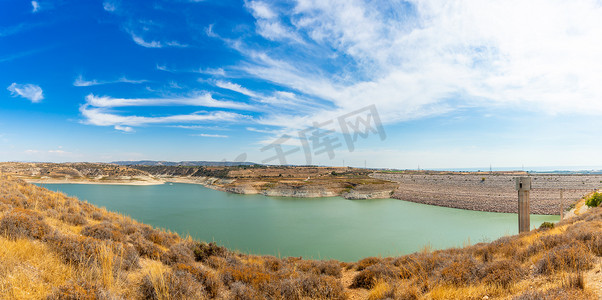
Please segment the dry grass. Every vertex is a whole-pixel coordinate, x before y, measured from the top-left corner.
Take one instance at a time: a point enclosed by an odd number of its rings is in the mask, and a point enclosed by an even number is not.
[[[10,240],[0,236],[0,299],[38,299],[43,298],[51,292],[55,288],[76,277],[76,271],[73,267],[63,263],[61,259],[48,248],[44,243],[27,239],[18,239]]]
[[[602,209],[595,208],[586,213],[546,228],[515,236],[501,238],[491,243],[437,251],[426,250],[401,257],[369,257],[352,264],[335,261],[321,261],[248,255],[230,251],[213,243],[200,242],[148,226],[73,198],[0,175],[0,299],[288,299],[344,299],[361,295],[370,299],[480,299],[484,297],[514,299],[592,299],[597,296],[584,280],[584,276],[594,265],[602,253]]]

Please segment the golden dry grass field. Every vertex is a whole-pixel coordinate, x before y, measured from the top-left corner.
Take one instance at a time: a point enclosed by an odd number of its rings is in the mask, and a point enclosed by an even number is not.
[[[234,252],[214,244],[190,239],[137,222],[129,217],[110,212],[73,198],[32,185],[5,175],[0,175],[0,299],[310,299],[598,299],[600,295],[602,242],[602,208],[591,209],[586,213],[559,223],[552,228],[540,229],[520,235],[504,237],[494,242],[438,251],[425,250],[401,257],[366,258],[354,263],[250,255]]]

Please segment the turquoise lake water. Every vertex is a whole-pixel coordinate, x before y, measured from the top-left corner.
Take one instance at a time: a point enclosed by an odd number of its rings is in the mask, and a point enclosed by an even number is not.
[[[486,241],[491,241],[503,236],[517,233],[517,214],[479,212],[433,206],[408,202],[395,199],[349,200],[340,197],[318,198],[287,198],[231,194],[206,188],[200,185],[174,183],[149,186],[68,184],[38,184],[48,189],[62,192],[101,207],[130,216],[143,223],[167,229],[205,241],[214,241],[229,248],[248,253],[281,256],[301,256],[308,258],[353,261],[369,256],[396,256],[418,251],[427,246],[436,249],[461,246]],[[531,227],[537,227],[544,221],[559,221],[559,216],[531,215]]]

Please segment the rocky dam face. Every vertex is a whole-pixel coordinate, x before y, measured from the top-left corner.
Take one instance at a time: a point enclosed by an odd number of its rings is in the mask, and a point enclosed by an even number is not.
[[[518,175],[492,174],[410,174],[374,173],[374,178],[396,182],[398,186],[392,196],[394,198],[414,202],[441,206],[481,211],[516,213],[518,208],[514,179]],[[602,175],[532,175],[532,189],[530,193],[530,210],[532,214],[560,214],[560,189],[564,189],[563,193],[564,199],[562,207],[566,210],[571,204],[602,186]]]

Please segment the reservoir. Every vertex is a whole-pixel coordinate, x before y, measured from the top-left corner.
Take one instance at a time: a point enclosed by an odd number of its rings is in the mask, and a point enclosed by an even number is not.
[[[143,223],[177,232],[183,236],[189,235],[195,239],[209,242],[213,241],[230,249],[247,253],[280,256],[299,256],[316,259],[336,259],[344,261],[355,261],[368,256],[397,256],[419,251],[424,248],[441,249],[491,241],[503,236],[518,234],[517,214],[509,214],[472,211],[418,204],[395,199],[349,200],[340,197],[318,198],[287,198],[232,194],[214,190],[195,184],[174,183],[147,186],[75,184],[38,184],[43,187],[77,197],[97,206],[129,216]],[[544,221],[557,222],[560,216],[531,215],[531,227],[538,227]]]

